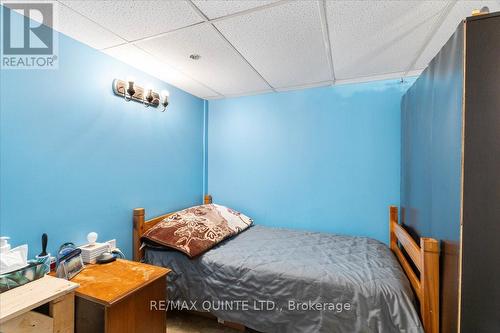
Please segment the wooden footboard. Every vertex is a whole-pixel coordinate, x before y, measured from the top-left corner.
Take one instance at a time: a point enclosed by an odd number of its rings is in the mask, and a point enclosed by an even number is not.
[[[420,247],[402,226],[398,222],[398,208],[394,206],[390,206],[390,248],[394,252],[407,276],[415,292],[420,303],[420,312],[425,332],[428,333],[439,333],[439,327],[439,243],[436,239],[430,238],[420,238]],[[410,258],[413,265],[418,271],[420,275],[417,275],[406,258]],[[407,257],[402,252],[400,245],[406,251]]]

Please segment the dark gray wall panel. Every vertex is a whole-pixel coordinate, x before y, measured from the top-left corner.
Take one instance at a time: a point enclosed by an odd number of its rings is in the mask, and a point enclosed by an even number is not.
[[[500,15],[496,13],[488,16],[469,19],[467,23],[465,115],[464,188],[462,252],[463,258],[462,289],[462,332],[500,332],[500,284],[498,280],[500,276]]]

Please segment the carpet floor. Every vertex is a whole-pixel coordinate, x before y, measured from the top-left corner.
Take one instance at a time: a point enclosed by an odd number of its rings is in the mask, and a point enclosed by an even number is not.
[[[242,332],[231,328],[225,327],[217,322],[217,320],[183,312],[172,311],[168,313],[167,326],[167,333],[242,333]]]

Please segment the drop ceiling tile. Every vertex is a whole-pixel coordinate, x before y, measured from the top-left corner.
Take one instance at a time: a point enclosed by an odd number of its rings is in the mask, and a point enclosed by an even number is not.
[[[206,85],[217,92],[223,94],[237,94],[268,89],[269,87],[233,49],[221,38],[210,24],[203,24],[173,32],[163,36],[137,43],[138,46],[160,59]],[[190,54],[198,54],[202,57],[196,61],[189,58]]]
[[[319,7],[317,1],[296,1],[246,15],[230,18],[214,24],[273,87],[284,87],[309,84],[332,79],[329,67],[327,53],[324,42],[321,24]]]
[[[455,31],[460,22],[464,20],[467,17],[471,15],[473,9],[479,9],[487,5],[491,12],[500,11],[500,1],[457,1],[444,21],[439,29],[430,41],[428,45],[416,63],[415,68],[425,68],[431,60],[439,51]]]
[[[55,29],[67,35],[72,38],[77,40],[94,48],[100,49],[117,45],[124,43],[125,40],[112,33],[70,9],[60,4],[58,11],[59,20],[57,26]]]
[[[258,0],[238,1],[216,0],[194,0],[193,2],[208,18],[212,19],[217,18],[250,9],[255,8],[275,2],[279,0]]]
[[[54,19],[53,24],[50,26],[55,30],[92,47],[98,49],[119,45],[125,42],[125,40],[105,29],[69,8],[61,4],[54,3]],[[40,22],[42,18],[37,16],[33,16],[32,19]],[[53,3],[50,1],[37,1],[43,3]]]
[[[213,91],[192,79],[170,66],[159,61],[154,57],[133,45],[129,44],[108,49],[103,52],[146,73],[151,75],[163,81],[171,84],[196,96],[203,98],[209,96],[216,96],[217,94]],[[148,84],[146,82],[142,84]]]
[[[143,0],[139,1],[123,0],[61,0],[61,2],[115,33],[125,39],[130,41],[166,32],[203,21],[200,17],[186,1],[161,1]]]
[[[448,1],[327,1],[327,16],[332,44],[334,68],[337,79],[348,79],[358,77],[405,71],[418,54],[442,11],[447,5]]]

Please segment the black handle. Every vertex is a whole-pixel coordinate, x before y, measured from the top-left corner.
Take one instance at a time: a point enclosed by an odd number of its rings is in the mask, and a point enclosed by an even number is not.
[[[42,236],[42,254],[41,252],[40,256],[46,256],[47,254],[46,250],[47,250],[48,237],[46,233],[45,232]]]

